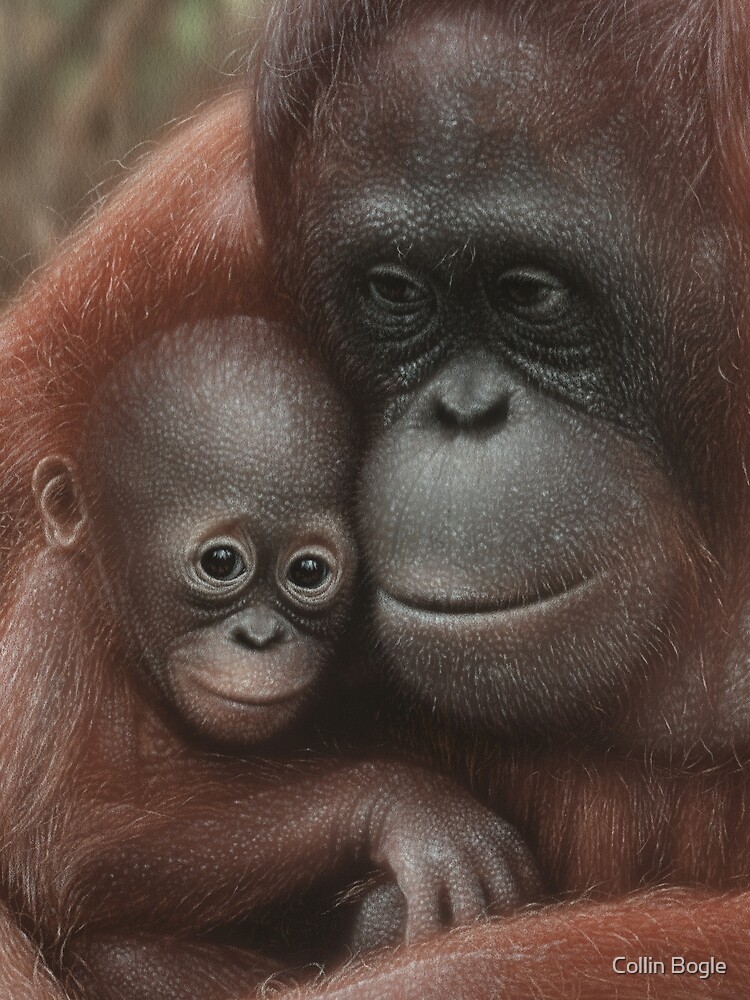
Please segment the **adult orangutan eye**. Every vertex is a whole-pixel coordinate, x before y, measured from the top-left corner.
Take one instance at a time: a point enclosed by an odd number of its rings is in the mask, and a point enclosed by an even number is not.
[[[233,547],[229,545],[217,545],[204,551],[200,558],[200,567],[206,577],[219,582],[230,582],[239,578],[247,572],[247,566],[241,554]]]
[[[542,269],[527,267],[518,267],[504,272],[494,284],[490,291],[490,297],[496,309],[510,312],[522,319],[532,322],[549,322],[559,319],[568,311],[571,301],[571,291],[568,286],[553,274]]]
[[[405,268],[397,265],[379,265],[369,271],[367,277],[367,292],[370,303],[382,312],[407,317],[428,311],[434,302],[434,296],[430,287]]]

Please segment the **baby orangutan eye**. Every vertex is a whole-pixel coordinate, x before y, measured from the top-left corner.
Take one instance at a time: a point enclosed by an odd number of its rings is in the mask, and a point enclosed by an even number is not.
[[[332,571],[327,562],[320,556],[313,554],[305,554],[296,558],[289,566],[287,572],[287,579],[296,587],[303,590],[318,590],[329,580]]]
[[[279,562],[277,579],[282,591],[301,609],[306,611],[327,606],[338,592],[344,578],[341,560],[336,552],[326,545],[313,544],[308,547],[301,547]]]
[[[206,549],[200,557],[200,567],[204,575],[214,581],[225,582],[234,581],[246,573],[247,569],[244,559],[236,549],[229,545],[220,544]]]

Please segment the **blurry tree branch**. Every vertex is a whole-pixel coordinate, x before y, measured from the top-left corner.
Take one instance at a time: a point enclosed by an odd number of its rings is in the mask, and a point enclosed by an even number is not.
[[[37,51],[20,69],[15,79],[7,80],[0,104],[0,134],[5,140],[2,147],[4,155],[13,155],[12,144],[21,140],[26,131],[23,124],[30,108],[39,105],[56,83],[55,70],[68,55],[72,49],[90,41],[95,33],[102,12],[116,5],[116,0],[85,0],[81,5],[75,16],[66,21],[58,22],[43,37]]]
[[[104,5],[113,7],[104,29],[103,45],[98,60],[91,68],[85,81],[78,94],[71,114],[66,117],[72,136],[83,131],[92,114],[109,100],[115,99],[125,80],[135,46],[142,31],[153,21],[164,14],[173,4],[173,0],[121,0],[116,5],[110,0],[104,0]]]
[[[237,61],[259,0],[0,0],[0,303],[82,213],[103,184],[109,184],[121,159],[165,122],[185,112],[207,92],[225,81],[220,66]]]

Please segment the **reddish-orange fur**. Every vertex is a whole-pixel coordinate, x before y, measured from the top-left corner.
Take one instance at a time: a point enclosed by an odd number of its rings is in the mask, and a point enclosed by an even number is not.
[[[750,895],[712,896],[702,893],[666,892],[603,904],[587,903],[557,906],[437,938],[362,969],[354,966],[316,990],[294,992],[295,1000],[319,997],[335,1000],[380,1000],[384,997],[435,1000],[456,997],[486,1000],[503,997],[542,1000],[574,997],[578,1000],[600,1000],[611,997],[621,1000],[707,1000],[714,997],[738,1000],[745,996],[750,976],[750,957],[747,950],[746,925]],[[612,961],[622,955],[632,958],[644,956],[667,961],[674,955],[697,961],[710,956],[726,956],[728,973],[701,980],[695,975],[618,975],[613,972]]]

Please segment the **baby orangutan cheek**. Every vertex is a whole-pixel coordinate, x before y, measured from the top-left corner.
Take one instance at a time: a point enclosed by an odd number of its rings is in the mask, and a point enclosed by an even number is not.
[[[172,650],[160,679],[162,687],[183,721],[191,730],[207,739],[236,746],[250,746],[267,740],[288,727],[300,716],[311,701],[322,666],[329,652],[326,643],[304,636],[287,639],[268,648],[254,649],[243,646],[230,637],[208,635],[188,639]]]

